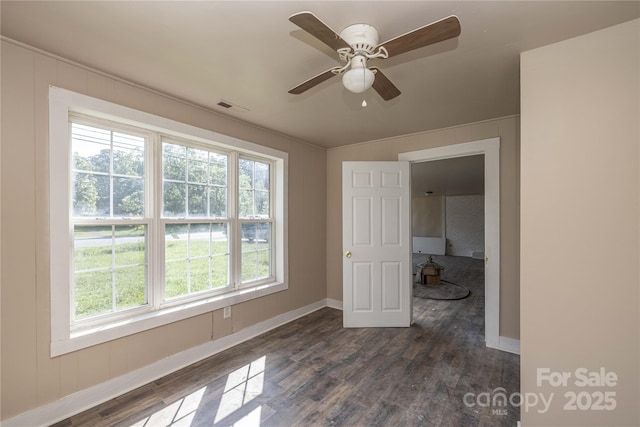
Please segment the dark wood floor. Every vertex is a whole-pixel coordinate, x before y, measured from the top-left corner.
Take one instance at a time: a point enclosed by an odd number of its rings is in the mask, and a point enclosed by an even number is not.
[[[472,406],[480,392],[493,394],[501,386],[507,395],[519,391],[519,356],[484,347],[484,298],[481,260],[452,257],[437,258],[445,267],[444,279],[469,287],[473,291],[468,298],[456,301],[437,301],[414,298],[414,326],[407,328],[343,329],[341,311],[325,308],[61,422],[55,426],[232,426],[315,426],[514,426],[519,418],[518,407]]]

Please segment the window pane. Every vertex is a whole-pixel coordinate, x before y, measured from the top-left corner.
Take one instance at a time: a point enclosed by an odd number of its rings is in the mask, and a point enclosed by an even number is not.
[[[269,190],[269,164],[257,162],[255,162],[255,189],[260,190]]]
[[[239,187],[242,189],[254,189],[253,180],[254,175],[253,170],[254,162],[246,159],[240,159],[239,162],[240,171],[239,178]]]
[[[269,217],[269,193],[265,191],[255,191],[255,211],[256,209],[255,215],[260,217],[265,218]]]
[[[110,269],[112,265],[112,259],[111,254],[113,242],[112,241],[112,226],[74,226],[74,272],[93,269]]]
[[[229,285],[229,254],[227,253],[223,255],[212,256],[211,260],[212,276],[212,288],[224,287]]]
[[[111,131],[75,123],[72,123],[71,135],[72,141],[73,163],[73,167],[78,170],[92,171],[105,173],[109,173],[110,169],[110,161]]]
[[[144,174],[144,138],[137,136],[128,135],[123,133],[113,132],[113,172],[117,174],[142,177]]]
[[[227,217],[227,174],[228,156],[201,149],[173,144],[163,143],[163,198],[163,212],[165,217],[195,217],[200,218]]]
[[[163,145],[163,178],[170,180],[174,180],[184,182],[186,177],[185,173],[186,171],[186,147],[165,143]]]
[[[244,159],[240,159],[239,163],[240,167],[239,182],[239,214],[241,218],[268,218],[270,214],[269,198],[270,200],[270,166],[268,163],[260,162]]]
[[[188,148],[188,182],[195,183],[207,184],[208,178],[208,152],[206,151],[190,148]]]
[[[115,255],[115,266],[129,266],[146,264],[146,250],[145,246],[146,238],[146,227],[143,225],[134,225],[130,226],[116,226],[114,235]]]
[[[96,165],[93,162],[92,156],[89,154],[90,150],[83,152],[73,151],[73,166],[74,170],[81,171],[86,171],[107,173],[109,172],[108,167],[108,163],[102,166],[106,166],[107,170],[98,170]]]
[[[253,190],[241,190],[239,195],[240,199],[239,204],[240,213],[240,217],[246,218],[250,218],[254,216],[253,194]]]
[[[256,238],[256,224],[254,223],[243,223],[242,226],[242,241],[245,242],[254,242]],[[244,247],[246,246],[243,246],[243,253],[244,251]]]
[[[254,216],[255,209],[254,208],[253,192],[254,184],[253,180],[254,176],[253,170],[254,166],[254,162],[246,159],[239,159],[239,216],[245,218],[250,218]]]
[[[191,293],[193,293],[209,289],[211,288],[210,281],[210,269],[209,256],[204,258],[192,258],[190,261],[190,281]]]
[[[75,316],[77,320],[91,316],[112,312],[113,311],[112,294],[112,270],[107,270],[79,273],[75,274],[74,300]]]
[[[96,203],[96,216],[105,217],[109,217],[111,212],[111,202],[110,198],[111,190],[111,185],[109,176],[100,175],[96,175],[96,188],[98,197]]]
[[[109,189],[108,184],[108,177],[97,175],[90,173],[75,172],[73,176],[72,191],[73,216],[103,216],[108,213],[108,193]],[[107,200],[106,209],[104,211],[104,203],[101,203],[103,211],[99,212],[98,205],[101,198],[99,192],[98,181],[106,181],[106,193],[101,196]],[[105,189],[104,185],[101,186]]]
[[[227,156],[215,153],[209,153],[209,183],[213,185],[222,186],[226,187],[227,183]]]
[[[146,270],[145,266],[136,266],[117,269],[115,271],[116,299],[116,310],[120,310],[143,305],[147,303],[146,289],[145,285],[146,281]]]
[[[174,224],[166,225],[165,238],[165,275],[166,281],[165,298],[169,299],[229,285],[229,247],[227,225],[223,223],[215,223],[195,224]]]
[[[207,187],[204,185],[198,185],[188,184],[188,216],[193,217],[206,217],[208,204],[207,197]]]
[[[186,259],[188,255],[187,249],[188,241],[188,224],[169,224],[165,226],[165,260],[175,260]]]
[[[210,232],[210,224],[191,224],[189,232],[189,256],[192,257],[208,256],[210,253],[210,243],[211,239]]]
[[[209,216],[214,217],[222,218],[227,217],[227,189],[223,187],[211,187],[209,191]]]
[[[241,281],[246,282],[270,277],[271,273],[271,225],[268,223],[242,223],[242,274]]]
[[[110,191],[109,176],[89,173],[75,172],[73,176],[72,190],[73,216],[85,216],[102,217],[109,216],[110,210]]]
[[[242,276],[241,278],[242,282],[247,282],[253,280],[257,277],[257,253],[253,251],[245,252],[244,251],[245,246],[243,242],[242,265]]]
[[[211,266],[212,272],[212,287],[214,288],[227,286],[230,284],[229,269],[230,254],[229,253],[229,245],[227,224],[215,223],[212,224],[211,243],[211,254],[212,262]]]
[[[263,250],[258,252],[257,257],[258,255],[258,278],[264,278],[271,276],[271,250]]]
[[[127,178],[113,177],[114,197],[113,204],[114,212],[114,216],[131,217],[142,217],[144,212],[144,183],[143,179],[133,178]]]
[[[147,263],[146,250],[147,242],[145,225],[133,225],[129,226],[74,226],[74,292],[73,303],[76,320],[96,315],[105,314],[124,309],[143,305],[147,303]]]
[[[163,185],[163,205],[164,207],[163,212],[166,217],[185,217],[186,188],[186,184],[165,181]]]
[[[73,216],[84,216],[105,217],[114,216],[139,217],[144,215],[144,164],[145,138],[129,134],[76,123],[72,123],[73,177],[72,190]]]
[[[258,242],[265,243],[269,243],[270,241],[270,224],[268,223],[257,223],[256,226],[257,232],[256,239]]]
[[[169,299],[188,294],[188,265],[186,260],[183,261],[178,261],[166,262],[165,267],[165,299]]]

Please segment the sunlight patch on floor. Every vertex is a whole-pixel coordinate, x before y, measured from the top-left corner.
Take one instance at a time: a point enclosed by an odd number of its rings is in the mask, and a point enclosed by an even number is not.
[[[190,426],[206,390],[206,386],[192,393],[132,425],[132,427],[167,426],[177,427],[182,426]]]
[[[212,423],[218,423],[242,408],[257,397],[263,392],[266,355],[228,374],[224,389],[216,415]],[[207,387],[205,386],[160,410],[131,425],[131,427],[158,427],[162,426],[181,427],[190,427],[194,421]],[[248,413],[231,425],[235,427],[259,427],[261,422],[262,406],[258,405]]]
[[[260,395],[263,391],[266,356],[263,356],[229,374],[224,391],[214,422],[216,423],[230,415]],[[257,423],[244,424],[254,419],[256,410],[251,411],[249,414],[241,419],[242,425],[260,425],[260,407],[258,407],[258,412]]]
[[[261,422],[261,418],[262,406],[260,405],[254,409],[248,414],[233,424],[233,427],[259,427]]]

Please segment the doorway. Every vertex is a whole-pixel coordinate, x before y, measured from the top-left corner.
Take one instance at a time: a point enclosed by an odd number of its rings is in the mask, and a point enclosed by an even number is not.
[[[416,163],[470,156],[483,155],[484,159],[484,219],[485,245],[484,249],[485,291],[485,342],[487,347],[500,348],[499,327],[500,265],[500,231],[499,156],[500,138],[492,138],[483,140],[398,154],[398,160]]]

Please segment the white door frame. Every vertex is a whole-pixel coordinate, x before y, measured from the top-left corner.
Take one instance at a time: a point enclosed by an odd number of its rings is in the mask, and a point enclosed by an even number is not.
[[[499,152],[500,144],[500,137],[487,139],[398,154],[398,160],[404,160],[413,163],[484,154],[485,218],[485,337],[486,346],[494,348],[500,348],[499,326],[500,311],[500,156]]]

